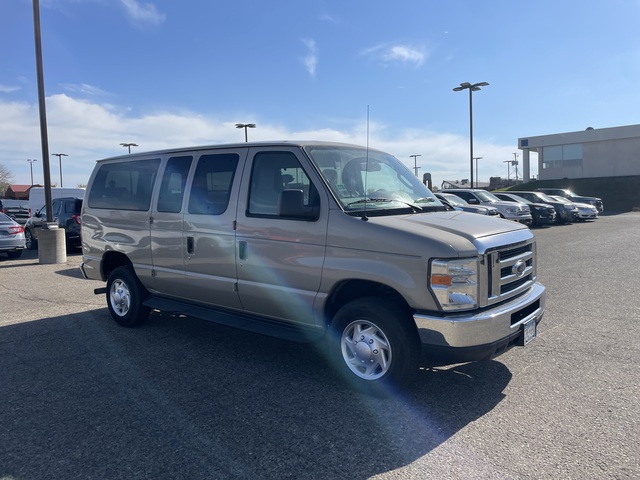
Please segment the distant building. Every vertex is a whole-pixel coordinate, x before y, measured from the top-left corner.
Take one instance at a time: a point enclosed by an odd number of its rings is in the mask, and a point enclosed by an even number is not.
[[[41,186],[39,185],[17,185],[9,185],[4,195],[6,199],[23,199],[25,200],[29,198],[29,190],[34,186]]]
[[[530,181],[530,152],[536,152],[538,159],[538,179],[545,180],[629,176],[640,175],[640,125],[625,126],[597,129],[590,127],[583,131],[518,138],[518,148],[523,151],[523,181]]]

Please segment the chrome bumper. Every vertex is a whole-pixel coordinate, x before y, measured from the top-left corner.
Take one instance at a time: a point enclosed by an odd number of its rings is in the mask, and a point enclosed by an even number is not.
[[[432,346],[455,350],[494,344],[508,338],[517,336],[522,330],[522,325],[534,318],[538,323],[544,314],[545,302],[545,287],[536,282],[527,293],[513,300],[479,312],[465,312],[458,315],[450,315],[439,317],[416,313],[413,317],[418,329],[422,344],[426,347]]]

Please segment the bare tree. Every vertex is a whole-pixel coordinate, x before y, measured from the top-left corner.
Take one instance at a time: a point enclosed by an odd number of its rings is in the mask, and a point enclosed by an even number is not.
[[[13,175],[9,169],[5,165],[0,164],[0,194],[4,195],[8,187],[13,181]]]

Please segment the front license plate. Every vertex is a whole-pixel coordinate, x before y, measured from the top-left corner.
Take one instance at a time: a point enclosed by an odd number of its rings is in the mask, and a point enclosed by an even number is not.
[[[533,340],[536,336],[536,321],[535,317],[524,324],[524,345],[526,345]]]

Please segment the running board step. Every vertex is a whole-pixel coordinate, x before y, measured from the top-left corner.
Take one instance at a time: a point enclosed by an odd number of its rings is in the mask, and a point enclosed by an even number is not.
[[[308,343],[319,339],[325,334],[322,329],[287,324],[269,319],[234,313],[221,309],[209,308],[151,295],[144,302],[145,306],[167,313],[181,314],[235,328],[299,343]]]

